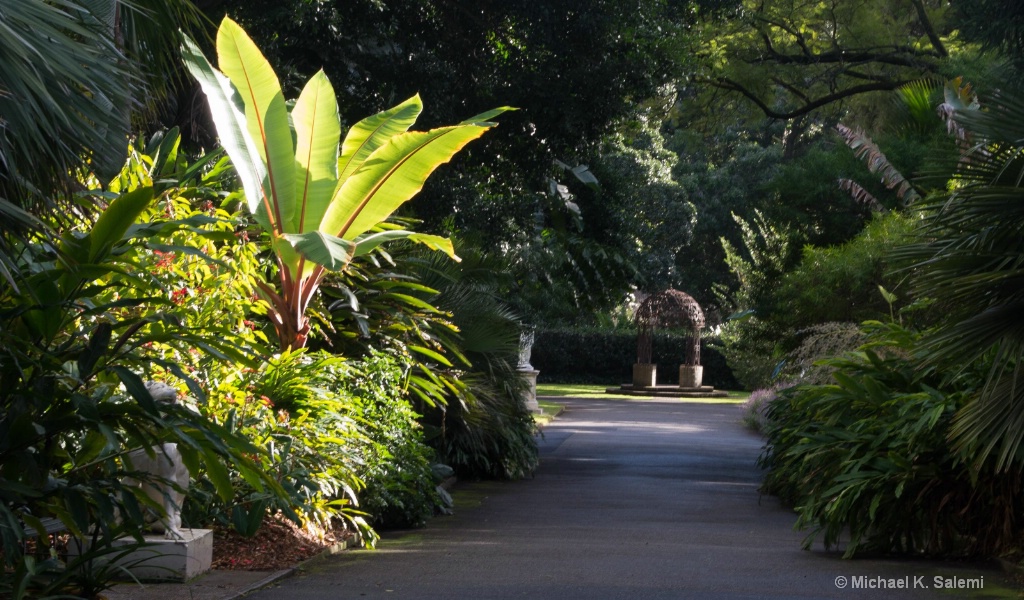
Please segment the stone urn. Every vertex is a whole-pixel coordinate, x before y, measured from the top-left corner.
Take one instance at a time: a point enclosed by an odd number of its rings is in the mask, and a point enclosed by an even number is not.
[[[703,365],[688,365],[684,364],[679,366],[679,387],[686,389],[700,388],[702,385]]]
[[[538,402],[536,390],[539,371],[533,367],[530,363],[532,352],[532,347],[535,341],[535,328],[532,326],[525,326],[520,334],[520,345],[517,369],[520,374],[527,382],[527,387],[526,406],[531,412],[536,413],[542,412]]]
[[[657,365],[653,363],[634,363],[633,368],[632,385],[634,389],[647,388],[654,388],[656,385],[656,373]]]

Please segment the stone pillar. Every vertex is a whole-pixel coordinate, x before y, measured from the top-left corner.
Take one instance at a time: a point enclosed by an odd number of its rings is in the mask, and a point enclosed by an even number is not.
[[[635,363],[633,366],[633,374],[632,383],[633,389],[652,388],[656,387],[656,377],[657,365],[653,363]]]
[[[529,369],[522,368],[518,369],[520,375],[528,382],[528,391],[526,399],[526,406],[531,412],[536,413],[542,412],[538,402],[536,390],[537,386],[537,379],[540,371],[530,368]]]
[[[695,389],[702,387],[702,375],[703,367],[700,365],[688,365],[684,364],[679,366],[679,387],[685,389]]]

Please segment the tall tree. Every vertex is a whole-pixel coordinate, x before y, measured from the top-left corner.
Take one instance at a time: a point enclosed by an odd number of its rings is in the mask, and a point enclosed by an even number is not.
[[[732,16],[707,28],[702,53],[705,65],[695,78],[698,83],[740,95],[767,116],[778,119],[795,119],[821,109],[843,107],[852,99],[867,93],[894,90],[912,80],[935,75],[950,54],[947,38],[953,26],[947,18],[947,0],[832,0],[821,2],[744,0]]]
[[[433,108],[430,126],[455,121],[495,105],[511,105],[521,109],[503,119],[502,128],[427,184],[415,211],[432,228],[454,213],[454,226],[482,232],[485,239],[504,240],[532,224],[538,205],[537,192],[547,189],[555,158],[574,164],[586,162],[613,125],[631,112],[635,103],[653,95],[681,74],[680,61],[687,2],[664,0],[512,0],[358,0],[311,2],[300,0],[208,0],[201,5],[215,21],[227,12],[249,31],[282,76],[282,87],[293,94],[305,75],[323,68],[338,92],[341,120],[350,123],[417,93]]]
[[[1005,56],[1018,69],[1024,68],[1024,5],[1016,0],[951,0],[956,21],[963,36],[970,40],[979,42],[985,50],[994,50]]]

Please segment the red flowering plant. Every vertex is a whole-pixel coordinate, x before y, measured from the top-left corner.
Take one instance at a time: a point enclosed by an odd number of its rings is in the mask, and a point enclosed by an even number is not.
[[[312,533],[321,535],[340,526],[358,533],[369,544],[377,538],[357,506],[357,492],[364,486],[356,472],[368,443],[365,428],[352,414],[352,399],[342,392],[348,371],[340,359],[303,350],[274,353],[268,334],[273,335],[266,304],[258,299],[268,247],[265,236],[249,235],[249,217],[231,210],[239,205],[220,162],[210,162],[210,169],[165,190],[159,201],[143,212],[135,228],[151,234],[135,251],[138,271],[132,274],[131,284],[161,298],[161,302],[140,312],[150,318],[146,329],[159,340],[147,348],[165,368],[154,368],[151,377],[177,382],[183,396],[191,397],[194,409],[213,422],[243,436],[263,451],[248,455],[276,485],[273,489],[259,485],[241,471],[228,469],[231,495],[225,498],[208,472],[196,472],[185,507],[184,518],[192,523],[229,525],[245,535],[254,535],[268,514],[281,513],[292,516]],[[220,344],[186,345],[175,337],[182,331],[217,331]],[[151,148],[135,155],[140,168],[152,162]],[[136,185],[139,175],[125,178],[127,186]],[[172,369],[187,375],[183,381],[172,377]]]
[[[287,493],[250,458],[264,451],[238,432],[185,406],[156,403],[144,380],[161,379],[183,387],[201,404],[206,391],[174,354],[188,355],[192,347],[237,363],[255,362],[232,342],[230,329],[214,324],[194,327],[181,318],[183,308],[172,303],[162,281],[180,256],[203,254],[201,249],[190,246],[175,247],[175,235],[214,224],[212,217],[166,216],[163,207],[216,168],[216,155],[192,166],[177,158],[177,136],[172,134],[152,142],[150,153],[136,152],[118,178],[103,186],[93,177],[90,188],[78,199],[82,205],[97,208],[94,213],[74,212],[61,222],[47,222],[48,231],[10,242],[17,245],[6,286],[0,286],[0,521],[7,525],[0,529],[0,597],[26,592],[33,597],[57,595],[96,555],[71,560],[54,553],[41,563],[25,555],[26,538],[35,537],[38,549],[45,555],[46,536],[36,537],[32,531],[45,531],[44,519],[56,518],[75,536],[93,538],[92,548],[101,553],[119,536],[131,534],[141,543],[145,508],[162,509],[137,487],[123,485],[125,475],[146,475],[133,471],[123,455],[134,449],[175,442],[189,471],[208,480],[217,496],[229,500],[234,494],[230,474],[238,474],[253,487],[279,497]]]

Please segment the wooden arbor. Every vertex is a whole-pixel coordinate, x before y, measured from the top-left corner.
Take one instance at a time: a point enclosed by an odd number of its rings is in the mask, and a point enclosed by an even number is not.
[[[634,366],[633,388],[656,387],[656,367],[652,357],[653,337],[656,331],[668,329],[684,329],[688,331],[687,341],[684,350],[683,362],[680,367],[680,388],[697,388],[701,387],[702,371],[700,364],[700,331],[705,323],[704,313],[695,299],[686,293],[673,289],[669,289],[650,296],[641,303],[634,316],[634,321],[638,329],[637,346],[637,362]]]

